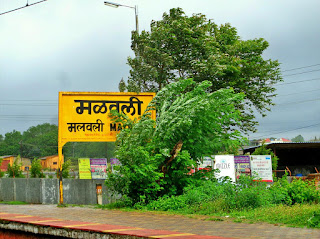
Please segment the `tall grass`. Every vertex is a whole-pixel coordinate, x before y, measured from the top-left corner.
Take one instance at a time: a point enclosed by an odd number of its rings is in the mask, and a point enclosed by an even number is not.
[[[186,214],[215,215],[230,215],[234,217],[246,218],[255,221],[264,221],[272,223],[281,223],[299,226],[320,227],[320,208],[318,204],[320,197],[319,192],[312,183],[296,180],[289,184],[286,177],[278,180],[271,186],[265,183],[253,181],[253,179],[248,177],[241,177],[236,184],[227,180],[222,182],[214,180],[209,180],[197,186],[187,188],[182,195],[169,197],[167,196],[162,197],[144,206],[146,210],[171,211]]]

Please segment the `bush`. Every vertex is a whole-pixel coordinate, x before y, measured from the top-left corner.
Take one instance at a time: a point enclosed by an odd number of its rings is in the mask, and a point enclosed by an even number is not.
[[[20,156],[18,156],[12,165],[8,164],[7,173],[8,173],[8,177],[24,178],[24,174],[23,176],[21,168],[22,165],[18,163],[18,161],[20,158]]]
[[[195,185],[187,187],[182,195],[178,196],[164,196],[154,201],[152,201],[145,207],[150,210],[175,211],[181,211],[187,213],[211,214],[212,213],[227,213],[233,211],[240,211],[249,209],[253,209],[265,206],[280,204],[288,205],[318,202],[319,200],[319,191],[316,190],[314,184],[300,180],[295,180],[291,183],[288,182],[285,176],[274,183],[274,185],[270,186],[263,182],[253,181],[253,177],[241,176],[236,184],[227,180],[220,182],[213,180],[202,181]]]
[[[292,205],[298,203],[309,203],[318,202],[320,198],[320,194],[315,185],[313,181],[303,181],[299,179],[294,179],[290,184],[287,180],[285,175],[270,188],[270,190],[273,196],[273,203],[277,204],[280,203],[284,203],[288,205]]]
[[[62,165],[62,177],[65,178],[69,178],[69,170],[71,163],[71,162],[72,161],[69,160],[65,161]]]
[[[320,228],[320,212],[314,212],[313,215],[307,222],[308,227],[315,228]]]
[[[234,210],[241,210],[260,207],[261,206],[270,204],[272,196],[268,191],[267,186],[265,183],[253,181],[253,178],[245,176],[241,176],[237,184],[234,183],[228,180],[221,182],[214,180],[202,181],[201,184],[188,187],[182,195],[178,196],[164,196],[155,201],[150,202],[147,206],[148,209],[155,210],[161,210],[165,211],[170,210],[182,210],[191,213],[197,211],[197,212],[206,214],[219,211],[228,212]]]
[[[31,171],[30,171],[32,179],[33,178],[44,178],[45,176],[43,172],[42,171],[41,160],[39,159],[34,159],[31,164]]]

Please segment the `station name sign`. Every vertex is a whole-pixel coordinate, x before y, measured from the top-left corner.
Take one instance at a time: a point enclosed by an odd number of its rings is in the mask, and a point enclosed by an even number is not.
[[[141,117],[155,95],[155,93],[129,93],[117,92],[113,93],[95,92],[59,92],[59,144],[63,145],[67,142],[108,142],[115,141],[117,133],[122,129],[122,125],[111,122],[109,114],[112,109],[125,114],[132,119]],[[152,118],[155,119],[155,112],[152,112]]]

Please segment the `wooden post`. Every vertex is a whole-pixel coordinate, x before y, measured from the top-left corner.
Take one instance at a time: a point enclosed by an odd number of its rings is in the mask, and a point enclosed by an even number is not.
[[[63,191],[62,174],[62,166],[63,162],[62,147],[63,147],[61,143],[62,142],[59,142],[58,149],[58,157],[59,167],[58,171],[59,179],[59,193],[60,195],[59,200],[59,204],[63,204]]]

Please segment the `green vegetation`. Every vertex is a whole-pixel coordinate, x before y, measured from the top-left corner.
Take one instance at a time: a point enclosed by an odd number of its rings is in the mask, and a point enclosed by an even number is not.
[[[161,196],[168,195],[178,195],[183,193],[185,187],[196,185],[205,179],[206,172],[198,172],[194,174],[189,174],[190,169],[205,155],[210,155],[214,152],[218,152],[226,148],[237,148],[244,139],[237,130],[227,130],[238,125],[241,118],[241,112],[236,110],[234,105],[243,100],[243,95],[234,93],[233,89],[224,89],[210,93],[206,92],[211,85],[208,81],[197,83],[191,79],[187,79],[170,84],[161,90],[152,101],[147,111],[138,122],[130,120],[126,115],[120,114],[116,111],[111,112],[114,122],[122,124],[124,129],[118,134],[116,145],[116,154],[122,165],[118,167],[116,173],[109,172],[106,183],[110,189],[128,198],[134,203],[147,203]],[[153,109],[157,111],[157,117],[156,122],[150,118],[150,113]]]
[[[41,160],[39,159],[34,159],[31,164],[31,167],[30,174],[32,178],[44,178],[45,176],[43,172],[42,171]]]
[[[20,161],[20,156],[19,154],[12,165],[12,167],[9,163],[8,165],[7,172],[8,173],[8,177],[23,178],[24,178],[24,174],[23,176],[21,168],[22,165],[17,161]]]
[[[305,141],[302,135],[299,135],[291,139],[292,142],[305,142]]]
[[[0,178],[4,176],[5,173],[4,172],[0,171]],[[0,158],[0,165],[2,164],[3,158]],[[1,137],[0,137],[0,140],[1,140]],[[1,136],[1,135],[0,135]]]
[[[245,210],[238,212],[235,211],[229,214],[230,216],[239,220],[239,222],[245,222],[249,223],[260,222],[267,222],[273,224],[283,224],[288,226],[301,227],[320,228],[320,212],[318,204],[297,204],[290,206],[283,204],[275,205],[257,208],[252,210]]]
[[[65,161],[62,165],[62,177],[65,178],[69,178],[69,170],[71,163],[71,162],[72,161],[69,160]]]
[[[295,180],[291,183],[288,182],[285,176],[277,181],[270,187],[266,183],[255,181],[251,178],[246,176],[241,176],[236,184],[229,181],[219,182],[213,178],[206,181],[202,181],[202,185],[193,186],[186,188],[183,194],[178,196],[163,196],[144,205],[137,203],[131,208],[142,210],[155,211],[164,211],[172,214],[182,214],[209,220],[218,221],[231,220],[235,222],[244,222],[248,223],[265,222],[276,224],[284,224],[289,226],[302,227],[320,228],[320,210],[319,205],[320,193],[315,187],[314,183],[300,180]],[[126,200],[122,200],[104,207],[109,209],[129,207]]]
[[[0,201],[0,204],[17,205],[24,205],[28,204],[28,203],[20,201]]]
[[[250,131],[254,129],[254,108],[263,115],[268,111],[275,93],[275,84],[281,81],[279,63],[270,59],[263,59],[262,55],[269,45],[267,41],[262,38],[246,40],[242,40],[234,27],[227,23],[219,26],[212,20],[208,20],[204,14],[194,14],[190,17],[185,14],[181,8],[175,8],[164,14],[162,20],[151,22],[150,31],[143,31],[139,34],[133,32],[131,46],[136,58],[128,57],[128,64],[131,68],[126,87],[124,81],[120,81],[119,88],[122,92],[126,88],[130,92],[157,92],[170,83],[184,79],[193,78],[195,82],[208,81],[212,83],[207,91],[212,92],[220,89],[232,87],[236,93],[245,93],[245,100],[236,105],[243,112],[242,129]]]
[[[11,132],[6,133],[4,139],[2,136],[0,139],[0,155],[17,155],[19,154],[23,157],[34,158],[38,158],[42,156],[54,155],[57,154],[58,130],[58,126],[49,123],[39,124],[40,125],[30,127],[28,130],[22,133],[14,130]]]

